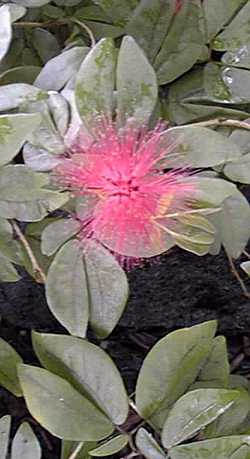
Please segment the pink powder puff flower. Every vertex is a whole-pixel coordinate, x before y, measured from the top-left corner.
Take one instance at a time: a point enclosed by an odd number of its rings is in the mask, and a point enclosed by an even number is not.
[[[75,196],[82,196],[81,215],[82,230],[81,235],[85,242],[91,238],[97,241],[116,254],[123,257],[146,258],[155,256],[164,252],[174,245],[171,235],[164,229],[175,228],[176,221],[167,215],[185,210],[189,199],[194,195],[195,189],[193,180],[188,180],[188,172],[173,169],[168,170],[174,162],[172,152],[176,150],[176,144],[160,122],[153,131],[147,131],[143,128],[138,128],[128,121],[124,128],[119,129],[115,123],[100,118],[96,123],[93,133],[94,140],[90,142],[80,131],[71,148],[55,169],[56,180],[66,189],[70,190]]]

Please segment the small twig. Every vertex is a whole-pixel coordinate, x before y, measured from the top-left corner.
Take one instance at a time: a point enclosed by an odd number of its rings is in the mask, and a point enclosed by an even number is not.
[[[250,130],[250,123],[248,123],[244,121],[230,119],[220,118],[215,118],[215,119],[189,124],[186,126],[201,126],[205,127],[214,126],[219,125],[217,126],[233,127],[243,129]]]
[[[227,254],[227,255],[229,262],[231,270],[234,275],[238,281],[244,294],[247,298],[250,298],[250,294],[244,282],[240,276],[240,275],[237,270],[235,266],[232,258]]]
[[[90,39],[92,49],[96,44],[96,41],[93,33],[91,29],[84,23],[73,17],[69,19],[74,23],[78,25],[86,31]]]
[[[243,253],[249,260],[250,258],[250,254],[245,250],[244,249]]]
[[[244,353],[241,353],[239,354],[235,357],[231,363],[230,367],[230,371],[232,372],[238,369],[240,365],[244,359],[245,357]]]
[[[69,23],[69,21],[67,20],[56,20],[58,21],[53,21],[37,22],[31,21],[33,22],[27,21],[21,21],[13,23],[13,26],[17,28],[25,28],[23,27],[33,28],[37,27],[44,28],[56,27],[60,27]]]
[[[84,442],[79,442],[77,446],[73,452],[71,454],[68,459],[76,459],[78,454],[81,450],[83,446]]]
[[[30,245],[17,223],[13,220],[11,222],[14,230],[18,238],[22,244],[30,260],[36,280],[37,282],[46,284],[46,278],[45,274],[39,265],[34,254]]]

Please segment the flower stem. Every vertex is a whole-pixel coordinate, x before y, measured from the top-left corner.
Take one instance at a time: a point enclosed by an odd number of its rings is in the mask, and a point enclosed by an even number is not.
[[[35,278],[37,282],[45,284],[46,282],[46,278],[45,274],[39,265],[34,254],[30,245],[26,238],[22,232],[16,221],[12,220],[11,223],[14,230],[18,238],[22,244],[30,260],[35,277]]]
[[[215,119],[188,124],[187,126],[193,126],[210,127],[218,125],[219,126],[229,127],[233,127],[243,129],[250,130],[250,123],[243,121],[231,119],[219,118],[215,118]]]
[[[76,459],[78,454],[81,450],[83,446],[84,442],[79,442],[77,446],[71,454],[68,459]]]

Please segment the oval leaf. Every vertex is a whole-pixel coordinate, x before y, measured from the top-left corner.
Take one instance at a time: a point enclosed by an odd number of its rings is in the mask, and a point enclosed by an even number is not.
[[[112,116],[114,83],[115,59],[115,50],[113,42],[111,38],[106,38],[99,41],[97,45],[92,49],[84,60],[77,75],[75,92],[76,102],[79,113],[86,124],[90,123],[90,126],[98,114],[99,115],[103,115],[109,118]]]
[[[76,241],[73,240],[68,242],[59,250],[50,266],[47,277],[46,290],[46,297],[51,310],[55,316],[71,334],[76,335],[81,337],[85,337],[88,320],[88,312],[89,304],[87,282],[82,258],[83,252],[81,245]]]
[[[12,444],[11,455],[11,459],[40,459],[42,455],[41,447],[33,431],[28,423],[24,422],[19,428],[15,436]]]
[[[12,36],[11,21],[11,17],[10,13],[9,8],[7,5],[3,5],[0,9],[0,62],[6,54],[8,50],[11,40]]]
[[[92,327],[99,338],[105,338],[111,333],[121,316],[126,305],[128,294],[128,283],[125,273],[110,252],[93,242],[89,244],[85,254],[85,264],[88,280],[88,284],[90,304],[90,322]]]
[[[137,447],[146,459],[166,459],[166,456],[164,452],[155,440],[152,435],[153,434],[148,433],[144,428],[140,428],[137,432],[136,437],[136,445]]]
[[[138,46],[132,37],[127,36],[123,40],[118,56],[117,73],[117,102],[118,118],[121,124],[125,122],[127,118],[132,117],[140,124],[145,124],[151,115],[155,107],[157,100],[158,88],[156,75],[151,65],[148,61],[142,50]]]
[[[47,226],[42,233],[41,240],[41,249],[43,254],[48,256],[52,255],[59,249],[61,245],[76,234],[80,229],[80,224],[77,220],[71,219],[61,219],[58,221],[54,222]]]
[[[9,162],[14,158],[21,148],[24,143],[28,138],[31,132],[38,127],[40,122],[40,118],[39,114],[17,114],[15,115],[0,115],[0,145],[1,149],[0,162],[0,166],[1,166]]]
[[[6,459],[7,452],[8,450],[9,438],[11,422],[11,417],[8,415],[1,417],[0,420],[0,456],[2,459]]]
[[[128,414],[128,401],[123,382],[117,369],[108,355],[100,348],[86,341],[74,337],[59,335],[43,334],[33,333],[33,343],[34,349],[40,361],[48,370],[53,372],[66,379],[80,392],[95,403],[115,424],[119,425],[124,423]]]
[[[250,449],[249,442],[250,438],[247,436],[231,436],[229,437],[224,437],[217,439],[196,442],[188,445],[178,446],[170,450],[171,459],[213,459],[217,458],[222,459],[249,459]]]
[[[136,405],[142,417],[150,420],[155,413],[153,420],[157,425],[162,426],[166,418],[168,412],[172,405],[187,389],[194,381],[197,377],[211,349],[212,341],[216,328],[216,321],[210,321],[205,323],[171,333],[159,341],[151,350],[144,361],[138,377],[136,388]]]
[[[0,338],[0,384],[7,389],[12,393],[17,396],[22,396],[22,390],[20,386],[17,374],[17,365],[22,363],[22,359],[12,346],[10,346],[7,342]]]
[[[65,380],[43,369],[26,365],[19,365],[19,376],[25,399],[29,410],[34,418],[44,427],[50,432],[56,436],[63,439],[80,441],[91,440],[101,440],[113,432],[113,426],[107,417],[85,398],[81,395]]]
[[[100,457],[113,455],[123,449],[127,444],[129,440],[129,436],[125,434],[122,434],[117,436],[106,442],[100,446],[89,452],[90,456]]]
[[[236,391],[220,389],[198,389],[187,393],[176,402],[171,410],[163,427],[162,436],[163,445],[168,449],[190,438],[221,415],[232,406],[232,405],[240,394]]]

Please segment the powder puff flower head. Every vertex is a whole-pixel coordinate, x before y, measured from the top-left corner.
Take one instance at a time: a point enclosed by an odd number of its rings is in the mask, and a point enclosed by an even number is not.
[[[82,236],[85,241],[92,238],[120,256],[140,258],[151,257],[164,252],[174,244],[170,234],[174,224],[172,219],[167,216],[185,210],[188,199],[194,194],[195,188],[192,180],[188,180],[186,173],[173,170],[166,170],[172,161],[172,150],[177,146],[171,142],[171,137],[159,124],[154,130],[146,132],[145,129],[136,127],[128,121],[126,126],[119,129],[115,123],[99,118],[94,129],[95,139],[86,147],[81,136],[76,139],[67,158],[63,159],[56,169],[56,179],[76,196],[82,196],[81,216],[82,230]]]

